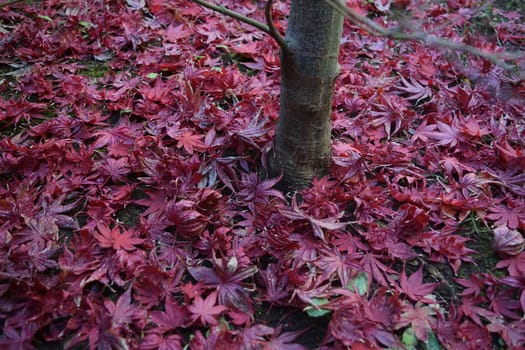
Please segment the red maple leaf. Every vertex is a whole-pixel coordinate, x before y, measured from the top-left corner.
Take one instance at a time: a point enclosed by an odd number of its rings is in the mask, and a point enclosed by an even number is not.
[[[473,137],[480,138],[486,135],[490,134],[490,130],[486,127],[484,127],[480,126],[479,121],[475,119],[471,118],[467,119],[469,120],[462,120],[459,126],[459,130],[463,133],[469,136]]]
[[[139,348],[145,350],[179,350],[184,348],[181,344],[182,340],[183,340],[181,336],[175,334],[164,336],[155,332],[158,331],[154,329],[149,333],[145,335],[141,343]]]
[[[197,297],[202,295],[205,289],[204,284],[201,280],[195,284],[193,284],[190,282],[181,284],[180,288],[182,292],[187,299],[193,299]]]
[[[401,306],[401,302],[399,293],[390,294],[390,290],[385,287],[380,287],[369,301],[363,300],[363,304],[364,312],[367,318],[372,321],[383,325],[385,328],[390,329],[398,323],[400,319]]]
[[[29,348],[32,348],[31,342],[36,332],[38,327],[35,322],[28,322],[25,326],[20,328],[8,325],[3,326],[2,334],[0,338],[0,346],[5,349],[10,350]]]
[[[243,174],[240,186],[240,190],[237,195],[245,202],[247,203],[249,208],[252,212],[256,210],[258,204],[262,205],[266,204],[270,201],[270,197],[278,198],[284,201],[284,197],[281,192],[273,187],[279,182],[280,178],[277,178],[265,180],[260,180],[256,173],[251,173],[247,174]]]
[[[344,286],[348,286],[349,279],[352,274],[352,271],[360,270],[360,267],[357,262],[353,260],[359,255],[355,254],[342,254],[337,250],[333,253],[327,249],[315,263],[323,272],[320,278],[322,280],[327,280],[331,281],[336,275],[339,279],[340,283]]]
[[[520,254],[498,262],[496,266],[498,268],[502,268],[507,267],[510,276],[518,278],[525,276],[525,252],[520,253]]]
[[[456,278],[454,280],[465,288],[461,293],[462,296],[473,295],[476,297],[480,295],[481,291],[485,284],[484,279],[479,277],[475,275],[472,275],[470,279]]]
[[[43,211],[42,215],[47,217],[51,217],[56,219],[56,225],[63,228],[78,229],[79,227],[78,222],[70,216],[62,214],[69,211],[70,211],[76,207],[79,201],[79,200],[74,201],[68,204],[61,204],[64,202],[66,195],[62,195],[58,198],[53,200],[53,199],[46,197],[42,197],[42,207]]]
[[[140,131],[139,126],[141,125],[128,123],[123,119],[120,124],[114,127],[96,131],[91,135],[97,137],[97,138],[93,145],[93,149],[98,149],[105,146],[110,145],[114,145],[120,143],[128,145],[132,145],[134,142]]]
[[[396,87],[400,90],[408,94],[406,98],[408,100],[416,100],[416,105],[420,101],[426,99],[432,99],[433,95],[432,90],[427,86],[425,86],[413,77],[409,77],[409,82],[401,76],[401,81],[404,86]]]
[[[203,325],[211,324],[212,325],[217,325],[218,323],[216,317],[224,311],[227,310],[227,307],[220,305],[216,305],[217,292],[212,292],[203,300],[201,296],[197,296],[194,300],[192,304],[188,306],[188,310],[192,313],[190,317],[193,322],[199,321]]]
[[[307,220],[310,224],[313,230],[314,236],[324,241],[324,234],[323,229],[330,230],[338,230],[345,227],[349,224],[345,222],[337,222],[344,214],[344,212],[340,212],[333,216],[325,218],[316,218],[310,215],[309,215],[299,208],[296,197],[295,195],[292,199],[292,203],[293,211],[289,210],[281,209],[280,212],[286,217],[293,220]]]
[[[490,220],[495,221],[495,225],[500,226],[506,226],[511,229],[515,229],[519,227],[520,223],[525,223],[525,210],[521,207],[513,207],[501,205],[496,205],[489,208],[489,214],[484,217]]]
[[[364,167],[363,156],[360,150],[346,143],[340,142],[336,142],[333,146],[333,153],[332,160],[337,166],[341,167],[345,174],[343,177],[344,180],[349,179],[353,177],[357,174],[362,173]]]
[[[469,171],[474,173],[475,169],[465,164],[460,161],[455,157],[444,155],[439,162],[444,168],[447,173],[447,174],[451,174],[454,169],[460,177],[463,175],[463,170]]]
[[[432,133],[436,130],[437,126],[434,124],[428,124],[426,120],[424,120],[417,128],[414,132],[413,136],[412,136],[410,142],[414,143],[418,140],[420,140],[425,143],[429,140],[431,133]]]
[[[140,92],[144,98],[144,101],[147,105],[149,101],[156,102],[160,103],[169,104],[172,90],[171,81],[164,82],[161,78],[157,78],[153,87],[145,84],[140,88]]]
[[[262,278],[264,283],[266,287],[266,294],[260,299],[276,304],[281,301],[285,298],[289,296],[288,285],[289,287],[287,275],[284,273],[279,273],[278,268],[276,264],[270,264],[266,270],[261,271]]]
[[[518,164],[523,168],[525,165],[525,151],[522,149],[515,150],[506,140],[502,145],[497,144],[496,147],[500,152],[500,156],[505,162],[510,163]]]
[[[189,130],[184,130],[179,133],[174,137],[177,141],[177,147],[182,148],[192,155],[195,150],[201,151],[206,149],[206,146],[202,140],[203,140],[204,135],[200,134],[195,134]]]
[[[459,307],[460,311],[466,316],[470,318],[474,323],[480,326],[483,326],[483,322],[480,317],[482,317],[489,320],[495,317],[496,315],[495,313],[484,308],[479,305],[479,301],[471,297],[466,297],[462,299],[462,303]]]
[[[186,28],[185,29],[186,25],[182,24],[176,26],[172,24],[168,26],[168,27],[165,31],[165,32],[164,36],[166,40],[172,43],[176,43],[179,39],[183,39],[191,35],[192,33],[191,31]]]
[[[152,215],[156,217],[163,215],[167,207],[167,202],[168,204],[166,193],[160,190],[158,191],[143,191],[149,198],[144,198],[133,201],[137,204],[146,207],[145,211],[143,213],[144,216]]]
[[[268,350],[304,350],[308,349],[304,346],[293,342],[305,331],[299,331],[283,332],[282,334],[279,326],[278,328],[274,329],[273,333],[269,336],[267,340],[256,341],[255,344],[263,345],[263,349]]]
[[[384,94],[379,96],[377,103],[373,103],[373,110],[370,111],[370,115],[375,118],[371,121],[371,125],[378,127],[383,126],[388,138],[391,136],[396,134],[402,127],[404,123],[405,115],[409,111],[406,107],[406,102],[398,96],[394,95],[388,95]]]
[[[151,319],[159,328],[162,332],[166,332],[175,329],[184,325],[188,317],[186,309],[178,305],[178,303],[170,298],[167,298],[165,305],[165,311],[152,311],[150,314]]]
[[[94,235],[101,247],[106,248],[112,248],[116,250],[123,249],[127,251],[132,251],[136,249],[135,245],[143,244],[143,239],[133,237],[136,231],[132,229],[125,230],[121,234],[121,229],[118,225],[111,229],[104,223],[97,223],[97,231]]]
[[[367,272],[368,276],[372,276],[374,280],[383,286],[388,286],[389,284],[385,277],[385,273],[390,273],[394,272],[394,271],[381,262],[375,254],[369,253],[365,253],[360,262],[363,267],[364,271]],[[371,278],[368,279],[371,281]]]
[[[419,269],[407,278],[405,271],[404,269],[400,275],[400,291],[406,294],[410,299],[427,303],[435,303],[434,299],[428,297],[439,283],[423,283],[423,269],[422,265]]]
[[[191,267],[187,270],[196,281],[203,282],[206,287],[215,289],[220,303],[229,307],[235,308],[247,313],[251,312],[247,291],[249,284],[244,289],[243,281],[252,276],[257,272],[257,268],[253,266],[244,267],[239,265],[238,259],[235,257],[228,259],[223,259],[213,258],[214,268],[208,268],[203,266]]]
[[[442,146],[455,147],[462,138],[461,137],[460,132],[454,124],[450,125],[440,121],[436,124],[438,131],[427,132],[426,135],[431,138],[440,142],[437,143]]]
[[[54,219],[46,216],[44,216],[37,219],[33,218],[29,218],[25,220],[27,228],[18,231],[13,235],[11,243],[15,246],[26,244],[37,247],[42,247],[46,246],[46,240],[54,235],[58,234],[59,230],[58,226],[56,224]]]
[[[115,304],[110,299],[106,299],[103,303],[112,316],[112,323],[114,327],[115,327],[131,323],[135,319],[141,318],[145,316],[145,311],[132,304],[131,297],[131,289],[127,289],[119,298]]]
[[[116,182],[117,181],[125,181],[127,176],[130,171],[128,160],[126,157],[116,159],[112,158],[106,158],[106,162],[101,166],[101,170],[104,174],[108,175],[111,180]]]
[[[442,261],[446,258],[450,264],[455,273],[457,273],[460,267],[462,261],[473,262],[471,255],[472,253],[476,253],[476,251],[469,248],[465,244],[469,239],[460,235],[448,234],[444,232],[438,233],[429,233],[427,238],[423,239],[422,243],[434,251],[431,261]]]
[[[413,306],[407,303],[403,306],[403,311],[400,316],[399,322],[396,324],[395,328],[398,329],[402,328],[410,324],[417,338],[425,342],[427,341],[428,337],[428,330],[433,329],[436,325],[436,320],[434,317],[436,314],[436,310],[429,306],[423,306],[419,305]]]
[[[257,114],[255,117],[242,119],[237,121],[237,123],[232,125],[232,130],[231,130],[236,137],[255,148],[256,149],[260,149],[259,145],[255,142],[256,139],[268,134],[271,129],[268,125],[268,121],[259,117]]]

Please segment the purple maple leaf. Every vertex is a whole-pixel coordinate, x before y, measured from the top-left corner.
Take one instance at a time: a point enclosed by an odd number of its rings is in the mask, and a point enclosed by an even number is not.
[[[165,332],[173,330],[184,325],[188,317],[187,311],[182,307],[178,305],[175,301],[168,297],[165,303],[165,311],[153,311],[149,314],[152,320],[159,328],[163,332]]]
[[[214,259],[214,268],[208,268],[203,266],[191,267],[188,270],[192,277],[199,282],[202,282],[207,288],[215,288],[218,296],[219,302],[224,305],[235,308],[250,314],[249,302],[247,296],[247,291],[243,283],[244,280],[254,275],[258,270],[255,266],[245,267],[240,267],[236,257],[232,257],[227,261],[224,259]]]
[[[112,316],[112,323],[113,327],[118,327],[132,323],[133,320],[137,319],[144,318],[145,314],[145,311],[132,304],[131,299],[131,289],[127,289],[118,299],[116,303],[114,303],[108,299],[103,302],[106,308]]]

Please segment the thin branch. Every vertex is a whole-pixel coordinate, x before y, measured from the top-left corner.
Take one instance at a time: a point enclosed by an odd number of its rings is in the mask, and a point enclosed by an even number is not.
[[[271,12],[272,8],[272,4],[273,0],[267,0],[266,6],[265,9],[265,15],[270,34],[278,43],[280,47],[284,50],[285,50],[287,46],[285,40],[277,30],[274,25]]]
[[[14,4],[20,2],[27,1],[25,0],[9,0],[5,1],[1,3],[0,2],[0,7],[2,7]]]
[[[375,35],[400,40],[417,40],[429,46],[437,46],[452,50],[464,52],[481,57],[507,70],[513,70],[513,66],[504,62],[501,58],[494,54],[486,52],[472,46],[460,43],[453,42],[445,39],[435,37],[435,36],[425,33],[404,33],[396,29],[392,30],[388,30],[365,16],[360,15],[337,0],[323,0],[339,12],[348,18],[357,25]]]
[[[237,12],[230,10],[225,7],[221,5],[215,5],[208,2],[204,0],[190,0],[202,6],[225,15],[231,17],[256,28],[266,33],[276,40],[281,47],[281,48],[286,49],[286,46],[284,40],[276,30],[273,26],[273,22],[272,21],[271,26],[245,16]],[[271,22],[271,16],[269,21]],[[267,20],[268,22],[268,15]],[[268,3],[267,6],[268,9]]]

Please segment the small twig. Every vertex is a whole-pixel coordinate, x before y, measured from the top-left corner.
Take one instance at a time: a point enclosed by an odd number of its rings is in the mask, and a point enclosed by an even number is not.
[[[19,2],[23,2],[27,0],[7,0],[7,1],[0,3],[0,7],[2,7],[14,4]]]
[[[497,55],[487,52],[481,50],[472,46],[460,43],[453,42],[445,39],[435,37],[426,33],[404,33],[398,29],[388,30],[387,29],[364,16],[360,15],[337,0],[323,0],[328,4],[362,28],[375,35],[400,40],[416,40],[430,46],[437,46],[457,51],[465,52],[486,59],[494,64],[499,66],[507,70],[513,70],[513,66],[505,62]]]
[[[353,22],[358,25],[366,28],[362,28],[375,35],[383,35],[387,32],[384,28],[366,17],[358,14],[354,11],[349,8],[344,4],[336,0],[325,0],[327,3],[343,15],[349,18]]]
[[[277,30],[274,25],[271,12],[272,8],[272,4],[273,0],[267,0],[266,6],[265,9],[265,14],[267,23],[270,33],[270,34],[278,43],[280,47],[284,50],[287,46],[285,40]]]
[[[225,7],[221,5],[215,5],[208,2],[204,0],[190,0],[202,6],[225,15],[229,16],[242,22],[252,26],[266,33],[276,40],[283,49],[287,49],[284,40],[276,30],[274,27],[272,30],[273,24],[271,21],[271,16],[270,18],[271,26],[245,16],[237,12],[230,10]],[[268,22],[268,15],[267,20]],[[267,6],[268,9],[268,3]]]

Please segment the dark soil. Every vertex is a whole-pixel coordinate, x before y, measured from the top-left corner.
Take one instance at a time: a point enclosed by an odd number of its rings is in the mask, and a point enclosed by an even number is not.
[[[282,332],[292,332],[296,331],[303,332],[297,339],[297,342],[310,349],[316,349],[321,345],[327,331],[328,325],[330,321],[330,315],[317,318],[310,317],[304,312],[296,308],[291,307],[271,306],[267,304],[263,304],[255,311],[255,322],[267,325],[273,327],[282,327]]]

